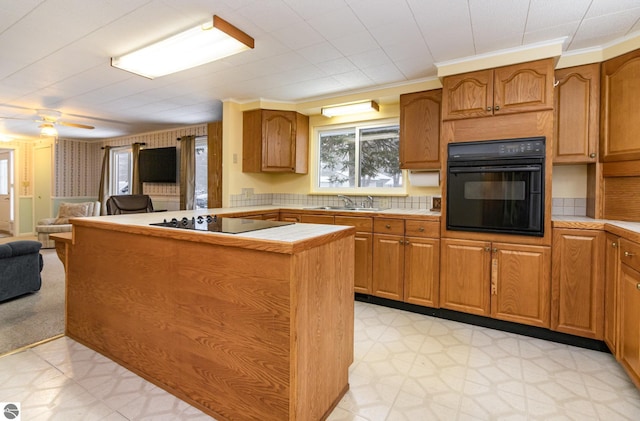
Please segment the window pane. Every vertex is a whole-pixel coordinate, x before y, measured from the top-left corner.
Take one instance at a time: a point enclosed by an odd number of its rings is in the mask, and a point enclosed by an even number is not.
[[[359,133],[360,161],[360,174],[359,187],[377,188],[388,187],[402,187],[402,172],[399,166],[399,126],[391,126],[361,129]]]
[[[131,168],[131,161],[132,155],[131,151],[114,151],[112,157],[112,166],[113,170],[112,179],[112,190],[114,195],[130,194],[130,190]]]
[[[329,131],[320,133],[320,149],[319,178],[319,187],[356,187],[356,170],[355,165],[356,161],[355,134],[355,129],[351,128],[346,130],[336,131]]]
[[[208,208],[208,200],[207,196],[208,188],[207,181],[208,183],[208,150],[207,137],[196,139],[195,154],[195,209],[204,209]]]

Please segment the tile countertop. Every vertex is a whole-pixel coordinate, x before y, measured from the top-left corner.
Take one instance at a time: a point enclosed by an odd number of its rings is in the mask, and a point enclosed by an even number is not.
[[[613,220],[597,219],[580,216],[560,216],[552,215],[552,222],[553,228],[595,229],[603,230],[636,242],[640,242],[640,222],[634,222]]]

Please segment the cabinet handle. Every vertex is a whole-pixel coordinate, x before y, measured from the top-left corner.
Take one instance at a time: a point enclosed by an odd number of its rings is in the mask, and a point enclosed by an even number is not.
[[[404,240],[400,239],[399,242],[401,245],[404,244]]]
[[[592,153],[588,156],[591,158],[595,158],[596,156],[596,154],[594,153]]]
[[[492,109],[491,105],[490,107],[489,105],[487,108],[487,111],[491,111]]]
[[[390,224],[386,224],[385,227],[385,228],[390,229],[391,228]]]
[[[409,240],[406,240],[405,243],[405,245],[409,245],[410,244]]]
[[[497,248],[493,248],[492,251],[494,253],[495,253],[499,250]]]
[[[640,290],[640,284],[639,282],[636,286],[637,290]]]
[[[491,250],[491,248],[489,247],[485,247],[485,251],[488,252],[492,251]]]
[[[494,107],[495,111],[499,111],[500,109],[500,107],[501,106],[497,105]]]
[[[611,245],[613,248],[617,248],[617,243],[616,242],[612,242]]]
[[[491,276],[491,295],[497,295],[498,281],[498,260],[499,259],[496,258],[492,259]]]
[[[425,228],[423,227],[419,227],[419,229],[418,229],[420,232],[424,232],[425,230]]]
[[[630,257],[634,256],[634,254],[627,251],[625,251],[624,254],[625,257]]]

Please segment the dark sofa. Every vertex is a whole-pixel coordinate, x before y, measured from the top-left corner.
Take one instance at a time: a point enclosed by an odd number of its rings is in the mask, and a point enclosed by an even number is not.
[[[42,245],[39,241],[22,240],[20,241],[15,241],[4,244],[0,244],[0,302],[25,294],[38,291],[41,287],[41,273],[43,266],[43,260],[40,251]]]

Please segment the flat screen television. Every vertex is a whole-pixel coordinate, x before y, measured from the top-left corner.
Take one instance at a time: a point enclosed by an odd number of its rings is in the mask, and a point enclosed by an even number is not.
[[[141,149],[139,156],[139,174],[141,182],[160,183],[175,183],[177,180],[177,147],[166,147],[164,148],[159,148]]]

